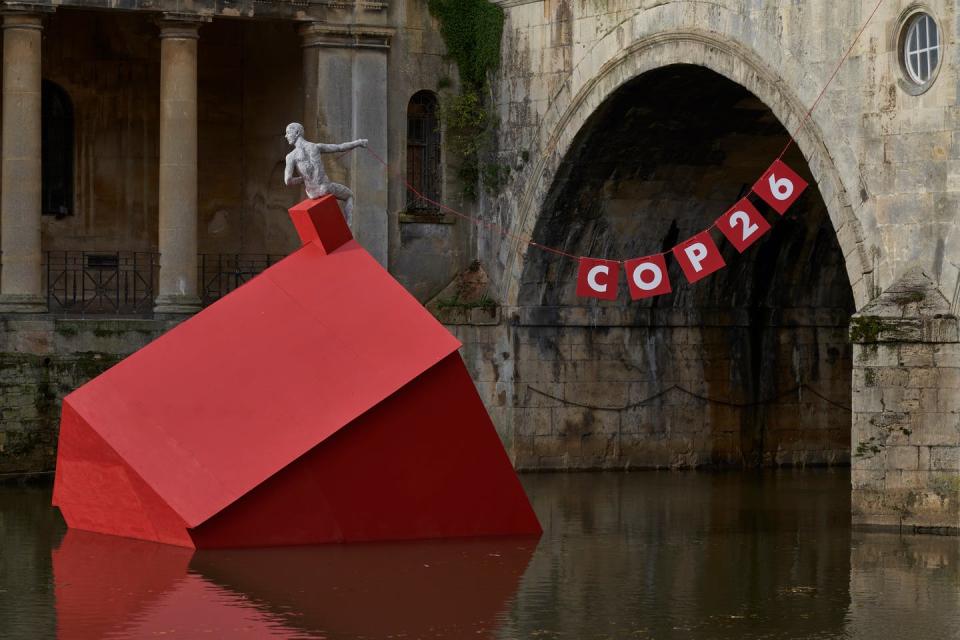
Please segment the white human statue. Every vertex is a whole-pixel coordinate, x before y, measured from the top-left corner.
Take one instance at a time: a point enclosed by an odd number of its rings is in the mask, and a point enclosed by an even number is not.
[[[344,203],[343,211],[348,225],[352,228],[353,192],[348,187],[330,180],[324,168],[321,154],[341,152],[367,146],[368,140],[364,139],[338,144],[313,143],[305,140],[303,124],[291,123],[286,128],[285,138],[294,148],[286,157],[284,180],[286,185],[303,184],[308,197],[314,199],[330,194]]]

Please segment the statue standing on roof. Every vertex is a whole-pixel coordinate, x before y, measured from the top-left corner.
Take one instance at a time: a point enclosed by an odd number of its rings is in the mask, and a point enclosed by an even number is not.
[[[348,225],[352,228],[353,193],[348,187],[331,181],[327,175],[322,162],[321,154],[328,153],[344,152],[360,147],[367,147],[368,139],[360,139],[350,142],[338,144],[312,143],[305,139],[303,125],[299,123],[291,123],[286,128],[285,138],[294,148],[286,157],[284,180],[286,185],[303,184],[308,198],[316,199],[328,194],[332,195],[344,203],[343,212]]]

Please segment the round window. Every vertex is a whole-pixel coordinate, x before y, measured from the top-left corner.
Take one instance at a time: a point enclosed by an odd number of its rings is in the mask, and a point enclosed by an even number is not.
[[[936,21],[927,13],[917,13],[910,18],[906,25],[906,29],[902,47],[904,68],[911,81],[919,85],[924,85],[930,82],[934,76],[939,64],[941,47],[939,30]]]

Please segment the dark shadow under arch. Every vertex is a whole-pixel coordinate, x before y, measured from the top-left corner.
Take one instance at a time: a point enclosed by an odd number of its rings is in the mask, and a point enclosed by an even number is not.
[[[572,390],[584,382],[616,384],[620,381],[603,379],[612,368],[632,386],[627,396],[634,401],[676,384],[701,398],[679,391],[620,415],[615,455],[615,466],[695,466],[701,464],[835,464],[849,461],[849,412],[851,356],[845,329],[855,306],[843,256],[825,206],[802,155],[794,146],[784,159],[813,185],[783,219],[769,208],[761,208],[774,229],[742,256],[715,232],[728,267],[698,283],[687,285],[678,265],[668,258],[673,294],[633,303],[624,290],[617,302],[598,303],[575,298],[576,262],[531,249],[524,266],[518,301],[521,307],[555,308],[557,318],[577,317],[569,310],[595,306],[619,308],[621,320],[602,326],[562,329],[582,333],[581,359],[559,369],[556,382]],[[535,227],[534,241],[580,255],[625,259],[663,251],[706,227],[744,194],[789,140],[789,135],[767,106],[741,86],[702,66],[674,65],[646,73],[620,88],[596,110],[577,134],[554,179]],[[580,419],[551,427],[570,443],[569,432],[581,429]],[[590,402],[583,394],[565,393],[565,399]]]

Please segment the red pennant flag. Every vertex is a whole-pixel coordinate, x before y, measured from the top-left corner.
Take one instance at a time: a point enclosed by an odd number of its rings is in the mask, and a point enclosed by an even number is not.
[[[618,280],[620,263],[616,261],[586,258],[582,256],[579,260],[577,287],[577,297],[589,297],[607,300],[615,300],[617,296]]]
[[[780,160],[776,160],[757,182],[753,187],[753,191],[782,216],[802,193],[809,184]]]
[[[747,198],[744,198],[717,220],[716,226],[741,254],[769,230],[771,226]]]
[[[625,269],[630,292],[632,300],[643,299],[666,294],[672,291],[664,255],[660,254],[626,261]]]
[[[694,283],[725,266],[725,262],[722,257],[718,248],[710,236],[708,231],[703,231],[672,249],[673,253],[680,265],[688,281]]]

